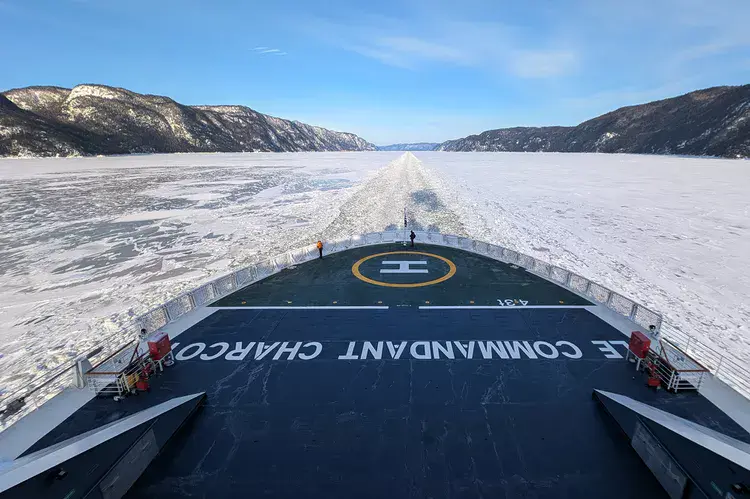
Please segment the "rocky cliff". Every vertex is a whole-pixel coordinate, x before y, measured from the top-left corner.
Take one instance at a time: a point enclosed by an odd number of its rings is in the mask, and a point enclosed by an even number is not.
[[[353,134],[335,131],[266,115],[243,106],[185,106],[167,97],[140,94],[123,89],[97,85],[81,85],[71,89],[52,87],[29,87],[11,90],[0,95],[0,155],[53,156],[142,153],[267,151],[278,152],[311,151],[349,151],[374,150],[375,146]]]

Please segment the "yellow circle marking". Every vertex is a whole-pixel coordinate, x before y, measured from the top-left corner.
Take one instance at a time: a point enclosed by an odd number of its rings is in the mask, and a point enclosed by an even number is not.
[[[437,284],[446,281],[455,275],[456,271],[456,267],[454,263],[447,258],[434,254],[424,252],[408,251],[396,251],[394,252],[387,252],[370,255],[359,260],[352,267],[352,272],[354,276],[363,281],[372,284],[385,287],[404,288],[411,288],[427,286]],[[429,281],[418,283],[388,283],[371,279],[361,274],[359,269],[361,264],[373,258],[389,255],[394,255],[399,254],[420,255],[432,257],[440,260],[446,263],[449,267],[448,273],[440,278]]]

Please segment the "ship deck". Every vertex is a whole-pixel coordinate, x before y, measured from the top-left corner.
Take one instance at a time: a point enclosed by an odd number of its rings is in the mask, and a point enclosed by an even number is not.
[[[205,391],[208,399],[201,412],[174,439],[129,492],[128,497],[403,497],[666,497],[665,492],[616,426],[591,397],[595,388],[625,395],[750,443],[750,435],[697,392],[667,393],[646,388],[644,379],[624,357],[626,336],[593,313],[595,306],[580,296],[524,270],[460,250],[434,246],[405,247],[395,244],[349,250],[290,268],[240,290],[212,304],[210,314],[172,340],[178,362],[153,381],[152,391],[120,402],[95,397],[29,449],[29,453],[176,396]]]

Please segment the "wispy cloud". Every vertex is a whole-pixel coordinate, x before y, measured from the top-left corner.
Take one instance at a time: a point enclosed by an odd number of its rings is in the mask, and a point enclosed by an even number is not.
[[[287,52],[281,50],[281,49],[265,47],[266,46],[259,46],[261,47],[256,47],[251,50],[259,54],[265,54],[270,55],[283,56],[287,55]]]
[[[637,57],[639,67],[644,68],[653,77],[660,77],[667,81],[685,78],[700,73],[708,73],[705,62],[717,62],[724,56],[741,55],[746,54],[750,48],[750,31],[746,22],[750,14],[750,3],[746,0],[719,0],[712,2],[701,0],[630,0],[626,2],[602,2],[598,0],[578,0],[582,3],[581,18],[585,26],[583,30],[588,36],[601,38],[601,46],[623,49]],[[610,50],[609,58],[622,55]]]
[[[605,81],[621,70],[625,77],[608,84],[626,85],[645,76],[655,80],[656,86],[706,70],[704,62],[717,63],[721,57],[740,57],[750,49],[750,31],[747,27],[750,5],[749,0],[659,0],[631,0],[624,2],[593,0],[572,0],[563,6],[553,5],[533,9],[533,20],[515,15],[529,10],[509,6],[500,8],[494,0],[464,0],[464,8],[458,11],[442,0],[403,0],[398,16],[392,17],[353,10],[337,12],[329,17],[307,17],[301,21],[299,29],[329,44],[392,66],[416,71],[437,66],[467,68],[524,79],[554,80],[585,75]]]
[[[373,40],[370,44],[352,45],[345,45],[346,49],[377,60],[388,65],[409,69],[414,69],[422,63],[431,61],[436,62],[443,62],[459,64],[465,64],[469,61],[462,52],[452,47],[429,41],[411,37],[386,37]]]
[[[471,57],[461,49],[436,41],[417,38],[409,36],[388,36],[372,41],[379,51],[408,60],[430,60],[461,64],[466,64],[471,62]]]
[[[522,78],[544,78],[561,76],[575,69],[579,60],[575,49],[550,42],[548,47],[536,45],[529,47],[525,46],[516,28],[497,22],[471,21],[459,21],[434,15],[423,17],[419,23],[409,23],[404,20],[379,16],[364,16],[354,22],[337,22],[327,19],[308,19],[305,23],[307,31],[332,45],[375,59],[387,65],[414,70],[438,63],[472,68],[492,72],[503,71]]]
[[[559,76],[567,73],[578,64],[578,54],[571,51],[559,51],[555,50],[545,51],[521,50],[514,53],[511,59],[511,69],[515,75],[525,78],[546,78]]]

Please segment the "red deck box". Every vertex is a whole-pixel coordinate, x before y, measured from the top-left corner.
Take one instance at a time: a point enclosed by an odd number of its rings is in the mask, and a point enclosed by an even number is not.
[[[634,353],[635,356],[641,359],[645,358],[650,348],[651,340],[643,333],[639,331],[632,331],[629,344],[629,350]]]
[[[167,333],[159,331],[160,332],[153,333],[148,339],[148,346],[151,357],[155,361],[161,360],[164,357],[171,351],[171,346],[169,337]]]

